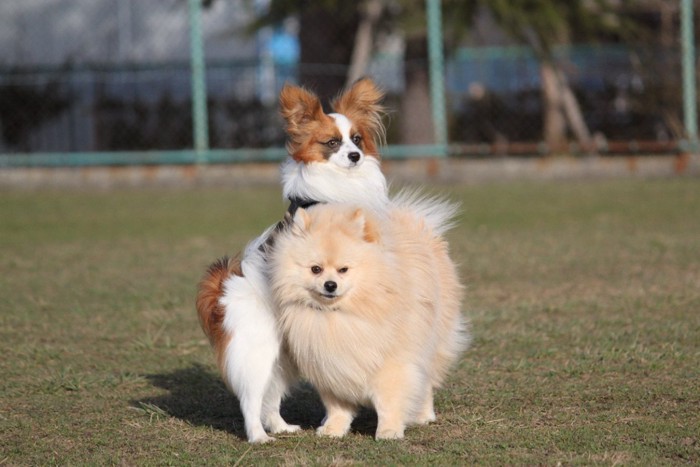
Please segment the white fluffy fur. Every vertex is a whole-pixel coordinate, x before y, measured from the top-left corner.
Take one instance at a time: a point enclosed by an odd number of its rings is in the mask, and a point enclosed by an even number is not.
[[[432,230],[436,236],[440,236],[449,230],[454,227],[459,209],[459,205],[438,196],[427,196],[423,194],[418,190],[404,189],[391,198],[391,207],[397,208],[411,212],[419,219],[423,219],[427,227]]]
[[[379,160],[373,157],[363,157],[363,163],[350,167],[342,167],[332,163],[322,162],[313,162],[309,164],[299,163],[290,158],[283,163],[281,171],[284,198],[299,197],[325,202],[352,202],[378,210],[385,208],[388,202],[388,191],[386,179],[381,171]]]

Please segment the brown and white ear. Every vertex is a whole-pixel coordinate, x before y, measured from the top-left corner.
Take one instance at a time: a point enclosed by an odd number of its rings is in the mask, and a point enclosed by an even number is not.
[[[301,235],[305,233],[309,228],[311,223],[311,219],[309,215],[306,210],[302,208],[298,208],[293,218],[293,222],[291,226],[292,233],[296,235]]]
[[[358,230],[361,234],[363,240],[369,243],[377,243],[379,240],[379,230],[374,220],[366,215],[363,210],[358,208],[351,214],[351,220],[358,228]]]
[[[385,95],[383,91],[369,78],[364,78],[357,81],[348,89],[341,94],[332,102],[332,106],[335,112],[345,115],[354,123],[367,131],[373,140],[373,146],[380,145],[385,141],[385,128],[382,120],[385,110],[381,103]]]
[[[285,84],[280,94],[280,111],[287,124],[287,132],[290,136],[294,136],[298,135],[301,126],[310,121],[318,118],[323,112],[321,103],[317,96],[301,87]]]
[[[369,78],[362,78],[357,81],[348,89],[343,92],[332,102],[332,106],[336,112],[343,114],[354,111],[382,113],[384,109],[380,104],[384,97],[384,92],[378,88],[374,82]]]

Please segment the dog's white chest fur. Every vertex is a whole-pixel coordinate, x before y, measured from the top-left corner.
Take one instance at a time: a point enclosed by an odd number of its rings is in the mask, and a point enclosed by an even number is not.
[[[323,162],[299,163],[290,158],[283,163],[281,171],[284,198],[299,197],[324,202],[352,203],[380,210],[385,208],[388,203],[388,190],[386,180],[380,169],[379,161],[373,157],[366,157],[361,165],[348,168],[342,168],[330,163]]]

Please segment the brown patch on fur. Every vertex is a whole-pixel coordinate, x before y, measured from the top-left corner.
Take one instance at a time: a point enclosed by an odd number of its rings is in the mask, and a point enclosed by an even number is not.
[[[214,349],[219,367],[223,367],[224,350],[233,336],[225,331],[223,327],[223,321],[226,311],[219,301],[223,293],[223,282],[232,275],[243,277],[239,258],[223,257],[210,265],[207,271],[199,284],[196,304],[200,325]]]

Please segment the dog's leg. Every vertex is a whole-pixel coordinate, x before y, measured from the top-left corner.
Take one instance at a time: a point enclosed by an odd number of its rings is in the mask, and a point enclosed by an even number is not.
[[[407,416],[416,409],[410,404],[415,404],[417,388],[422,387],[425,383],[418,371],[406,365],[395,364],[389,365],[377,375],[373,384],[372,401],[378,417],[378,425],[375,435],[375,439],[403,439]]]
[[[263,411],[262,418],[264,426],[273,434],[295,432],[300,430],[300,425],[289,425],[282,417],[280,413],[281,401],[287,391],[288,383],[282,369],[278,367],[275,372],[269,386],[263,402]]]
[[[321,392],[320,396],[325,407],[326,411],[326,415],[321,426],[317,429],[316,433],[320,436],[341,437],[345,435],[349,430],[357,408],[353,405],[339,399],[327,392]]]
[[[434,410],[434,406],[433,399],[434,398],[432,385],[428,384],[424,396],[423,402],[415,418],[414,423],[420,425],[427,424],[436,421],[436,415]]]
[[[388,394],[382,397],[377,397],[374,401],[375,410],[377,411],[378,421],[377,429],[375,435],[375,439],[403,439],[405,427],[403,403],[400,399],[404,396],[400,394],[392,395]]]
[[[224,375],[228,385],[238,397],[245,424],[248,441],[252,443],[263,443],[275,440],[265,432],[262,421],[264,398],[272,384],[279,351],[274,336],[258,339],[252,338],[252,332],[239,325],[240,332],[235,335],[226,350],[226,357],[224,367]]]
[[[248,361],[231,362],[237,367],[236,378],[231,381],[233,388],[239,399],[241,409],[245,422],[246,433],[249,443],[263,443],[275,440],[266,433],[262,423],[263,400],[271,381],[275,360],[269,356],[257,355],[254,362]]]
[[[267,281],[260,272],[262,259],[257,251],[241,263],[244,276],[234,277],[227,283],[226,293],[221,300],[226,307],[224,326],[231,333],[232,337],[226,349],[222,369],[229,386],[238,397],[244,418],[248,441],[252,443],[262,443],[274,440],[265,431],[263,424],[270,420],[270,410],[279,414],[279,403],[285,388],[284,381],[278,386],[280,347],[280,342],[273,313],[264,294]],[[264,407],[269,390],[271,393],[271,401]]]
[[[271,437],[266,433],[261,421],[261,415],[262,397],[257,397],[259,394],[252,392],[240,396],[240,402],[241,410],[244,416],[247,439],[251,443],[264,443],[274,441],[275,438]]]

